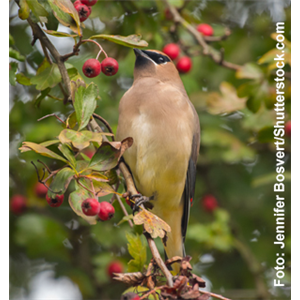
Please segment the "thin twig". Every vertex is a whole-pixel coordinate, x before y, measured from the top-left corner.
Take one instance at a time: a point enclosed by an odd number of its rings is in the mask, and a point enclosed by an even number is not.
[[[56,118],[61,122],[65,124],[65,122],[61,119],[54,113],[50,114],[49,114],[42,117],[37,120],[38,121],[40,121],[48,117],[54,116]]]
[[[172,275],[166,266],[163,260],[162,260],[155,243],[149,233],[145,232],[144,233],[144,234],[146,238],[150,249],[154,259],[161,270],[165,276],[169,287],[173,287],[173,279],[172,281],[173,276]]]
[[[123,212],[126,217],[128,216],[128,213],[120,197],[118,196],[120,195],[115,194],[117,200]],[[128,218],[128,222],[131,228],[133,228],[133,224],[131,220],[129,219]]]

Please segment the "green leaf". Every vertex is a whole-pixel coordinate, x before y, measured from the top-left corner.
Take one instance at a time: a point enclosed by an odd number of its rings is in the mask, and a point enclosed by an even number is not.
[[[72,37],[74,38],[78,36],[78,34],[71,34],[63,32],[60,32],[52,30],[45,30],[44,28],[44,32],[45,32],[50,35],[57,37]]]
[[[259,109],[261,106],[261,99],[257,97],[253,96],[252,96],[247,100],[246,104],[249,109],[250,110],[254,113],[256,113]]]
[[[48,95],[51,90],[51,88],[49,87],[39,93],[35,100],[34,106],[35,105],[37,107],[39,107],[42,100]]]
[[[25,57],[21,54],[20,53],[20,52],[10,47],[9,48],[9,57],[13,58],[19,61],[23,61],[21,62],[25,61]]]
[[[14,86],[16,85],[15,76],[17,75],[15,75],[17,71],[18,67],[18,63],[14,62],[10,62],[12,63],[9,63],[9,83]]]
[[[89,122],[92,115],[93,114],[97,104],[96,99],[98,92],[97,86],[93,83],[92,83],[85,88],[83,85],[79,86],[75,93],[74,109],[75,109],[77,120],[79,126],[78,130],[80,130],[84,128],[88,123]]]
[[[68,160],[69,161],[71,166],[75,169],[76,165],[76,161],[75,157],[73,153],[67,144],[60,144],[58,147],[58,148],[62,153]]]
[[[64,12],[71,16],[74,21],[75,21],[77,26],[78,34],[80,34],[80,20],[79,15],[73,4],[70,0],[53,0],[55,4],[58,7]]]
[[[80,132],[69,129],[65,129],[63,130],[62,130],[58,137],[62,144],[66,143],[70,143],[74,146],[73,147],[79,150],[82,150],[90,145],[91,142],[96,142],[99,144],[103,143],[102,142],[102,135],[106,133],[101,133],[93,132],[85,130]]]
[[[48,13],[46,9],[36,0],[27,0],[27,3],[32,12],[37,19],[42,22],[46,22],[47,21],[47,17],[46,19],[42,17],[46,17],[48,16]]]
[[[76,186],[76,190],[69,194],[69,203],[74,212],[85,220],[90,224],[93,225],[97,224],[97,216],[86,216],[82,211],[81,205],[84,200],[90,197],[94,196],[85,189],[76,183],[75,186]],[[84,179],[80,179],[81,182],[84,182]]]
[[[268,126],[270,127],[265,127],[259,130],[257,134],[257,140],[261,143],[266,143],[273,142],[274,140],[274,134],[273,136],[274,127],[272,126]]]
[[[128,250],[129,254],[134,258],[128,262],[128,272],[134,272],[143,271],[144,265],[146,264],[147,260],[147,249],[144,237],[143,235],[137,235],[139,234],[134,235],[130,233],[126,233],[126,237],[128,241]]]
[[[253,63],[248,63],[244,65],[236,72],[236,77],[240,79],[244,78],[251,79],[260,79],[263,77],[263,73],[261,69],[259,68],[257,64]]]
[[[252,161],[255,157],[255,153],[254,150],[246,145],[235,136],[231,133],[223,129],[218,129],[208,128],[205,130],[203,130],[201,141],[204,146],[211,147],[210,153],[208,154],[211,159],[221,160],[232,163],[234,162],[238,162],[242,160],[248,160]]]
[[[18,14],[20,19],[25,20],[29,17],[30,11],[30,9],[26,0],[20,0],[19,3],[20,8],[19,9]]]
[[[68,163],[68,161],[54,152],[48,149],[44,146],[40,144],[38,144],[31,142],[23,142],[21,147],[18,149],[22,152],[28,151],[28,149],[33,151],[44,156],[59,160],[64,161],[62,162]]]
[[[74,170],[68,167],[65,167],[62,169],[56,174],[49,187],[48,193],[47,193],[49,197],[53,198],[58,194],[64,194],[68,187],[75,174],[76,174]]]
[[[74,128],[77,123],[76,115],[75,111],[71,113],[68,117],[66,121],[66,124],[67,128],[71,129]]]
[[[136,48],[144,48],[148,46],[148,44],[146,41],[142,40],[141,39],[141,35],[137,35],[135,34],[127,36],[112,35],[100,34],[99,35],[95,35],[89,38],[92,39],[104,39],[127,47]]]
[[[14,240],[18,245],[23,247],[29,257],[37,258],[42,256],[46,258],[52,258],[67,261],[69,260],[69,250],[63,245],[63,241],[69,236],[65,226],[52,218],[45,215],[34,213],[27,213],[15,219],[15,229],[13,235]]]
[[[58,84],[61,80],[61,75],[59,70],[57,64],[53,63],[50,67],[47,67],[41,71],[35,76],[31,78],[31,83],[35,85],[37,90],[44,90],[49,87],[51,88]]]
[[[20,84],[24,85],[29,86],[31,85],[30,78],[26,77],[23,73],[20,73],[16,74],[16,81]]]
[[[67,27],[71,29],[74,32],[79,35],[81,35],[80,27],[78,27],[78,25],[74,19],[71,15],[65,12],[59,8],[59,1],[53,0],[48,0],[48,2],[50,5],[53,11],[53,13],[55,17],[62,25]]]
[[[92,170],[103,171],[108,170],[113,168],[117,165],[120,158],[123,154],[125,150],[132,146],[133,140],[132,138],[127,138],[120,142],[112,142],[114,143],[107,142],[103,142],[102,144],[97,150],[93,156],[90,161],[89,168],[94,169]]]

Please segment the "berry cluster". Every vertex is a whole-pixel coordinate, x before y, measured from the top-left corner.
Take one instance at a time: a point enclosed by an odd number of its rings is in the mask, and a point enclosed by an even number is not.
[[[93,198],[86,198],[82,203],[81,208],[82,206],[82,211],[85,215],[90,216],[95,216],[97,215],[100,220],[104,221],[109,220],[114,216],[115,210],[113,206],[108,202],[104,201],[100,203],[97,199]],[[58,194],[54,197],[49,197],[47,193],[48,193],[48,189],[45,185],[38,182],[34,188],[36,196],[40,198],[45,198],[48,204],[52,207],[57,207],[61,206],[64,200],[64,194]],[[22,195],[16,194],[11,197],[11,204],[10,204],[12,212],[17,215],[21,214],[26,210],[27,206],[27,198]]]
[[[118,71],[119,67],[118,63],[115,59],[110,57],[106,57],[100,64],[100,62],[97,58],[95,59],[92,58],[87,60],[84,64],[82,68],[82,70],[85,76],[91,78],[98,76],[101,72],[101,71],[107,76],[111,76],[115,75]]]
[[[95,198],[86,198],[82,203],[81,207],[84,214],[88,216],[95,216],[97,215],[100,220],[104,221],[109,220],[114,216],[115,210],[113,206],[108,202],[105,201],[101,202],[97,202],[99,201]]]
[[[115,75],[118,71],[119,65],[118,67],[118,63],[114,58],[108,57],[99,44],[90,40],[86,40],[96,43],[100,48],[100,50],[95,60],[94,58],[86,60],[82,68],[83,73],[86,77],[91,78],[98,76],[102,72],[107,76],[111,76]],[[89,17],[92,11],[91,7],[97,3],[97,0],[76,0],[73,4],[79,15],[80,21],[83,22]],[[102,51],[105,53],[106,57],[101,64],[98,58]]]
[[[163,52],[176,62],[176,66],[178,71],[181,73],[187,73],[191,70],[192,66],[192,60],[187,56],[183,56],[179,58],[180,50],[180,46],[174,43],[170,43],[170,44],[165,45],[163,49]],[[204,35],[205,36],[209,36],[213,35],[213,29],[210,25],[203,23],[201,24],[200,24],[196,27],[197,31]],[[170,20],[172,16],[171,15],[169,9],[165,10],[165,15],[166,19]]]

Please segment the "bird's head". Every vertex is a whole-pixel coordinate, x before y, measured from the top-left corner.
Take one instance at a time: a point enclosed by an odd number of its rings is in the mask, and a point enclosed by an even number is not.
[[[135,48],[134,50],[136,57],[134,72],[134,78],[135,80],[142,77],[154,77],[162,81],[181,81],[180,77],[175,65],[172,61],[169,56],[160,51],[156,50],[141,50]]]

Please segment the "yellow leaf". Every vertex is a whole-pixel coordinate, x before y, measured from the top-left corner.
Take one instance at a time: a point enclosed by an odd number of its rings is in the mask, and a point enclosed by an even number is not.
[[[143,208],[142,209],[142,210],[134,216],[133,220],[136,225],[144,225],[144,229],[150,234],[152,238],[161,237],[159,238],[164,238],[166,232],[170,232],[171,230],[170,226],[164,221],[152,213]]]

